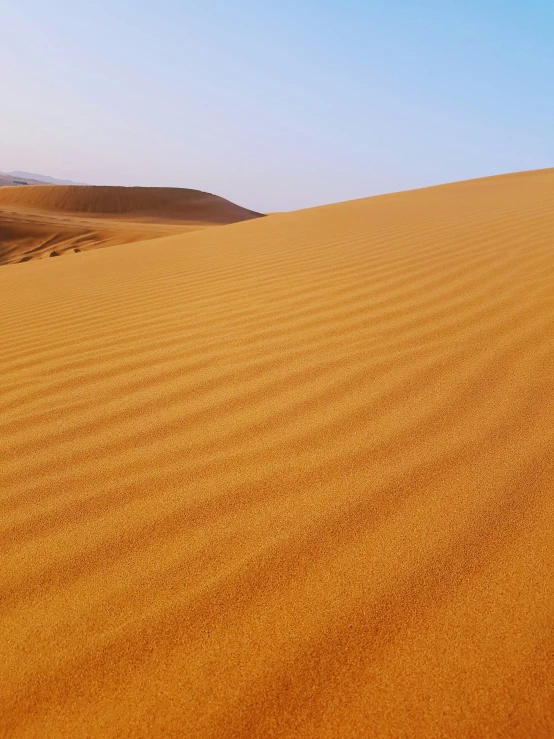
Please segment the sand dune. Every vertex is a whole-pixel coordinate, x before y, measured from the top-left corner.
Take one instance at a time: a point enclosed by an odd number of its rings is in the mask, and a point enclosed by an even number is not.
[[[260,217],[260,214],[248,210],[217,196],[199,191],[175,188],[141,188],[74,186],[41,186],[39,187],[12,187],[0,189],[0,265],[28,261],[47,256],[57,256],[70,252],[134,242],[170,234],[183,233],[209,226],[228,224]]]
[[[0,269],[1,413],[1,585],[0,726],[5,737],[391,737],[553,737],[554,720],[554,169],[467,182],[307,210],[163,239]]]

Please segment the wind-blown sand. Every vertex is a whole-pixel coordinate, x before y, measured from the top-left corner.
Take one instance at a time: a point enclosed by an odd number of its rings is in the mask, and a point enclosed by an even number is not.
[[[554,169],[467,182],[324,207],[151,241],[0,269],[1,414],[0,733],[7,737],[433,737],[553,737],[554,731]]]
[[[260,217],[258,213],[248,210],[215,195],[195,190],[176,188],[165,188],[78,186],[41,186],[34,187],[6,187],[0,189],[0,265],[24,262],[47,256],[60,256],[66,253],[157,238],[163,235],[183,233],[215,225],[224,225]]]

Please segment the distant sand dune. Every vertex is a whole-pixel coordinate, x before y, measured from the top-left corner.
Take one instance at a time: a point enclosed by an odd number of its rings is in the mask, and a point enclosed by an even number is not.
[[[175,188],[139,188],[80,186],[43,186],[5,187],[0,189],[0,265],[27,261],[50,255],[54,250],[59,253],[134,242],[170,234],[187,232],[208,226],[228,224],[259,217],[258,213],[243,208],[220,197],[199,191]]]
[[[554,169],[466,182],[340,204],[150,241],[0,269],[1,414],[0,727],[5,737],[269,737],[332,738],[553,737],[554,725]]]

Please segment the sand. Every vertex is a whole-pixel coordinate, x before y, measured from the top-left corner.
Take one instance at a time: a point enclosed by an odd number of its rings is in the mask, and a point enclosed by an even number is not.
[[[0,269],[1,414],[0,733],[3,737],[251,737],[350,738],[553,737],[554,725],[554,169],[454,184],[268,217],[214,229]]]
[[[78,251],[146,240],[170,234],[184,233],[216,225],[224,225],[260,217],[258,213],[248,210],[215,195],[199,191],[179,188],[132,188],[118,187],[41,185],[40,187],[28,186],[0,188],[0,264],[11,264]]]

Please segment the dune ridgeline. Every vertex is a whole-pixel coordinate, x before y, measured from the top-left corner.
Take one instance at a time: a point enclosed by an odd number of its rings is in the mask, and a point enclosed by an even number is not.
[[[0,725],[6,737],[145,737],[341,739],[419,737],[553,737],[554,716],[554,169],[483,179],[355,201],[2,268],[0,272],[1,409]],[[138,191],[79,199],[84,191],[42,188],[0,193],[1,208],[104,220],[123,218],[152,237],[158,205]],[[232,205],[167,190],[164,223],[226,223],[249,216]]]

